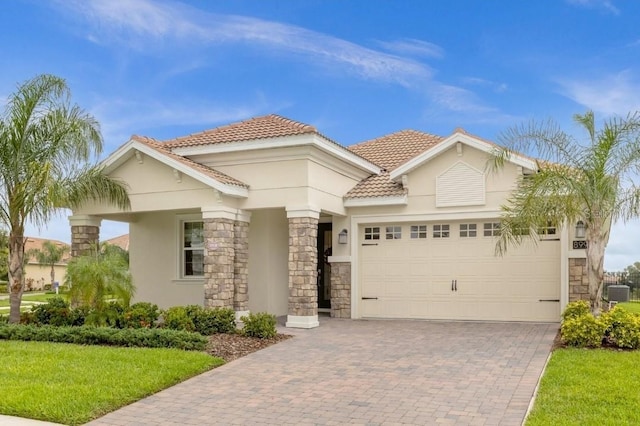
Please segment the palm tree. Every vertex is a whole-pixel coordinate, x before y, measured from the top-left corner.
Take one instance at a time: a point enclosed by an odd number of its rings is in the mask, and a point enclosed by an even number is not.
[[[58,245],[48,240],[43,242],[41,249],[34,249],[30,250],[25,254],[29,258],[34,258],[40,264],[50,266],[51,289],[54,289],[55,277],[55,265],[61,262],[65,254],[69,251],[69,247],[65,245]]]
[[[112,203],[123,209],[129,208],[129,201],[125,185],[103,174],[100,167],[88,163],[102,152],[102,139],[97,121],[75,104],[70,104],[70,92],[64,79],[49,75],[40,75],[19,85],[16,91],[9,96],[5,109],[0,119],[0,222],[9,229],[9,242],[10,322],[19,322],[19,311],[23,289],[24,229],[27,221],[37,226],[43,226],[63,208],[74,208],[89,200]]]
[[[105,299],[107,295],[122,301],[124,306],[128,306],[135,291],[132,281],[128,263],[121,251],[113,250],[102,250],[96,246],[91,254],[74,258],[68,263],[65,283],[70,289],[69,293],[72,304],[76,306],[85,306],[93,308],[99,314],[103,313],[107,303]]]
[[[582,143],[563,131],[555,122],[533,123],[518,126],[504,132],[497,140],[506,148],[496,148],[489,165],[492,170],[500,169],[508,158],[516,152],[528,152],[537,157],[537,173],[522,179],[502,210],[501,234],[496,247],[499,253],[504,252],[508,246],[520,244],[526,239],[537,240],[540,229],[550,226],[563,226],[581,221],[585,224],[587,247],[586,251],[590,301],[592,312],[600,312],[604,277],[604,256],[612,223],[637,217],[640,213],[640,190],[635,181],[640,170],[640,113],[629,114],[626,118],[612,118],[605,121],[601,129],[597,130],[593,112],[589,111],[582,115],[575,115],[574,119],[587,133],[586,143]]]

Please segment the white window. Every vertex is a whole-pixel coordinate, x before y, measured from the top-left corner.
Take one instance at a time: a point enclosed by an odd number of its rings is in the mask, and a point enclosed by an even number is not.
[[[436,225],[433,225],[433,238],[449,238],[449,225],[447,224],[440,224]]]
[[[412,239],[426,239],[427,237],[427,226],[425,225],[412,225],[411,228],[411,235],[410,235]]]
[[[460,237],[476,237],[477,235],[477,225],[475,224],[460,224]]]
[[[541,235],[556,235],[556,228],[549,222],[546,227],[543,227],[539,229],[538,233]]]
[[[364,230],[364,239],[367,240],[379,240],[380,238],[380,228],[378,227],[365,227]]]
[[[181,221],[181,278],[200,277],[204,276],[204,244],[203,221]]]
[[[386,238],[387,240],[392,239],[401,239],[401,234],[402,234],[401,230],[401,226],[387,226],[386,229]]]
[[[499,236],[500,234],[500,223],[498,222],[493,222],[491,223],[484,223],[484,235],[485,237],[490,236]]]

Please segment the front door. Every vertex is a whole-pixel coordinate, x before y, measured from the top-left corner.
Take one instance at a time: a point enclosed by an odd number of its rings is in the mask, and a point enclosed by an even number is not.
[[[332,234],[332,223],[319,223],[318,228],[317,248],[318,250],[318,277],[317,275],[318,305],[319,309],[331,309],[330,296],[331,291],[330,280],[330,265],[328,262],[328,257],[331,256]]]

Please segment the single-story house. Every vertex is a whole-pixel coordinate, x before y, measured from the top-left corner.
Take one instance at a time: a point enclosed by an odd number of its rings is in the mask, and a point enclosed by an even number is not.
[[[485,165],[495,145],[458,128],[447,138],[409,129],[346,147],[321,134],[315,127],[276,115],[268,115],[165,141],[135,135],[104,161],[105,173],[128,184],[132,208],[128,211],[97,203],[85,205],[71,215],[72,253],[79,253],[98,238],[101,219],[129,222],[130,236],[130,266],[138,291],[135,298],[165,306],[184,304],[232,307],[239,314],[262,311],[287,316],[287,327],[318,327],[318,311],[342,318],[402,318],[519,321],[559,321],[561,310],[569,300],[585,296],[585,250],[573,249],[574,231],[571,226],[548,230],[537,244],[522,245],[501,257],[495,255],[495,236],[499,228],[500,208],[520,178],[536,172],[536,162],[524,156],[513,156],[501,172],[489,173]]]
[[[51,284],[51,264],[40,264],[32,251],[39,251],[43,250],[43,244],[48,241],[54,244],[58,247],[65,247],[67,250],[63,255],[61,260],[53,265],[54,275],[54,282],[63,283],[66,275],[66,271],[67,263],[71,256],[69,251],[70,247],[67,243],[61,241],[27,236],[25,239],[25,253],[26,261],[24,267],[24,272],[25,288],[27,291],[32,290],[44,290],[45,286]]]

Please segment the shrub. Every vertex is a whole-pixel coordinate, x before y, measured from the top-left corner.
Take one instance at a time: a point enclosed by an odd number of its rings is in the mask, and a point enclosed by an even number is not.
[[[590,306],[588,301],[584,300],[580,300],[568,303],[562,315],[562,319],[565,320],[572,318],[576,318],[581,316],[590,314]]]
[[[581,347],[599,347],[602,343],[603,338],[606,327],[601,320],[596,318],[590,314],[567,318],[563,321],[561,327],[561,334],[563,340],[567,345]]]
[[[277,335],[276,326],[276,319],[275,315],[270,314],[263,312],[255,314],[251,313],[247,316],[243,316],[241,319],[244,323],[243,333],[247,336],[261,338],[272,338]]]
[[[605,334],[609,342],[617,347],[635,349],[640,346],[640,316],[629,312],[617,306],[601,316],[601,320],[605,327]]]
[[[160,315],[158,305],[146,302],[139,302],[132,305],[124,311],[124,327],[129,328],[149,328],[154,327]]]
[[[9,340],[40,341],[80,344],[107,345],[114,346],[164,348],[175,348],[187,350],[204,350],[207,342],[206,338],[199,334],[182,331],[157,329],[117,329],[105,327],[92,327],[88,326],[72,327],[39,326],[29,325],[9,325],[0,325],[0,339]]]
[[[163,314],[163,318],[164,320],[163,327],[169,329],[176,330],[191,331],[195,331],[195,327],[193,321],[189,317],[185,308],[181,306],[177,306],[167,309]]]
[[[62,297],[55,297],[50,299],[47,303],[40,304],[32,308],[32,316],[26,315],[24,317],[26,323],[32,323],[38,325],[48,325],[63,326],[72,325],[72,319],[70,315],[70,310],[69,305]]]
[[[235,313],[233,309],[229,308],[216,308],[210,309],[197,305],[189,305],[185,307],[187,315],[193,323],[196,331],[204,335],[211,335],[217,333],[232,333],[236,331],[235,317]]]

